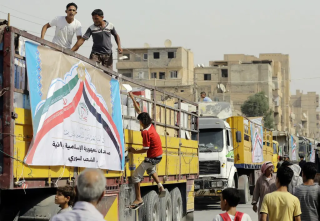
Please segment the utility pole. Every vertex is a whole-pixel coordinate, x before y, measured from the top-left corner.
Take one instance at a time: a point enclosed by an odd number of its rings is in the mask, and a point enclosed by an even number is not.
[[[6,25],[10,26],[10,13],[8,13],[8,20],[7,18],[8,24]]]

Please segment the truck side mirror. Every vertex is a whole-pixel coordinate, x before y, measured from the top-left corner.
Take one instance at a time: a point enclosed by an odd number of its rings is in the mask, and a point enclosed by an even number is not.
[[[236,142],[239,143],[243,140],[242,139],[241,131],[236,131]]]

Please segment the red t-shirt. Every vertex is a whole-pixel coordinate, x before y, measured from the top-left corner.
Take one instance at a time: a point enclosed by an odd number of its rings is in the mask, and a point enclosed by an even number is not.
[[[163,152],[162,150],[162,146],[160,137],[156,131],[153,125],[151,124],[149,127],[141,131],[141,133],[143,140],[143,149],[147,149],[147,157],[150,158],[155,158],[161,156]]]

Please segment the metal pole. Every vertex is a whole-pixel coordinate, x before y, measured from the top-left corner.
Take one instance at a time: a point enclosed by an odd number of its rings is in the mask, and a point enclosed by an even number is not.
[[[10,26],[10,13],[8,13],[8,17],[7,22],[8,20],[8,26]]]

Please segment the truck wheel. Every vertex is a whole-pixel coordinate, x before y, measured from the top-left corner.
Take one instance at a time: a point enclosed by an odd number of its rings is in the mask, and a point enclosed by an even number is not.
[[[238,188],[240,195],[241,198],[240,201],[241,204],[245,204],[249,202],[249,198],[250,194],[248,178],[246,175],[243,175],[239,177],[238,184]]]
[[[175,187],[170,193],[172,202],[172,221],[180,221],[182,220],[183,208],[183,204],[181,194],[179,188]]]
[[[160,221],[160,203],[159,198],[156,192],[155,191],[151,191],[143,197],[144,203],[144,204],[139,210],[139,216],[141,221]]]
[[[172,203],[171,196],[168,190],[166,190],[166,196],[164,198],[160,199],[161,216],[161,221],[172,221]]]

